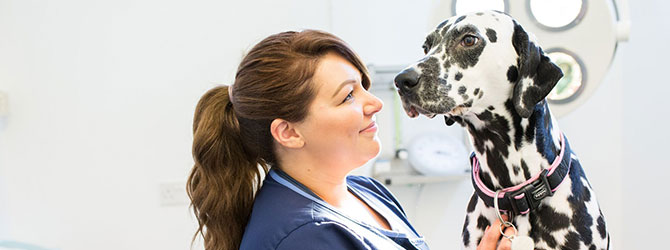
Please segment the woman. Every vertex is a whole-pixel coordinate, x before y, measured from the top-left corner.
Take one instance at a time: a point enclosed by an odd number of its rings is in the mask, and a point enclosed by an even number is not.
[[[198,103],[195,114],[193,152],[195,163],[188,181],[187,188],[206,249],[429,249],[422,238],[409,223],[399,203],[383,185],[367,177],[347,176],[349,172],[376,156],[380,148],[374,116],[382,107],[382,102],[367,91],[370,81],[365,67],[357,55],[340,39],[330,34],[318,31],[307,30],[300,32],[284,32],[270,36],[252,48],[241,62],[233,85],[216,87],[207,92]],[[490,231],[482,242],[494,250],[500,234]]]

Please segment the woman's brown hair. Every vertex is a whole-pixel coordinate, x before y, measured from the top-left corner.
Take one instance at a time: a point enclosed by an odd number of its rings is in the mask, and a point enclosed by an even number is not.
[[[362,73],[362,84],[367,89],[370,83],[366,68],[358,56],[345,42],[333,35],[322,31],[306,30],[301,32],[283,32],[267,37],[251,49],[241,62],[232,86],[217,86],[205,93],[198,103],[195,111],[193,127],[194,136],[192,152],[195,162],[187,183],[187,192],[191,200],[191,205],[198,221],[199,227],[194,236],[194,241],[198,234],[203,235],[205,250],[238,249],[251,211],[256,190],[260,188],[263,177],[270,167],[278,167],[273,145],[273,138],[270,132],[270,124],[276,117],[291,122],[297,122],[304,119],[316,91],[311,81],[320,58],[328,52],[335,52],[350,62]]]

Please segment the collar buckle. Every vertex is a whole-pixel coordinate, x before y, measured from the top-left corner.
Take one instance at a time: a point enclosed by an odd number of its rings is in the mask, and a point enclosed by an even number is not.
[[[540,174],[538,179],[530,183],[518,190],[514,192],[509,194],[508,199],[509,199],[515,214],[525,214],[538,208],[542,200],[547,197],[553,196],[554,192],[553,193],[547,177],[548,170],[544,169]]]

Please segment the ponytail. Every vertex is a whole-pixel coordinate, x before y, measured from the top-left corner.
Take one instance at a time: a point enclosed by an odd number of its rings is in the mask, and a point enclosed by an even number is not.
[[[187,182],[187,192],[191,200],[191,206],[196,216],[199,226],[194,236],[194,241],[198,234],[203,236],[205,249],[212,250],[238,249],[253,205],[254,191],[260,188],[261,178],[259,163],[267,171],[265,164],[259,161],[258,157],[246,152],[241,136],[240,127],[228,93],[228,86],[218,86],[204,94],[197,105],[195,112],[193,128],[193,145],[192,152],[195,163]]]
[[[331,52],[337,53],[350,62],[361,72],[363,86],[367,89],[370,83],[364,64],[348,45],[334,35],[312,29],[299,32],[288,31],[269,36],[253,47],[241,61],[233,84],[235,92],[229,95],[229,86],[215,87],[203,95],[196,108],[194,119],[193,157],[195,162],[187,183],[187,192],[191,200],[191,206],[200,225],[192,240],[199,235],[203,236],[206,250],[239,249],[245,228],[251,212],[255,193],[260,187],[263,177],[267,172],[269,167],[281,167],[275,152],[275,143],[270,131],[271,122],[278,118],[291,122],[299,122],[307,117],[309,105],[316,95],[316,88],[312,80],[320,59],[324,55]]]

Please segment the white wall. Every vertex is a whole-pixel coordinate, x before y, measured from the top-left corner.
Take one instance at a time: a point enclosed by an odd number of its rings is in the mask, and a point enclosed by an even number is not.
[[[624,222],[622,233],[626,238],[623,249],[667,249],[665,240],[667,236],[667,212],[670,205],[670,196],[664,192],[670,179],[670,164],[667,159],[670,139],[668,128],[670,121],[670,97],[670,82],[668,78],[668,60],[670,53],[667,47],[670,43],[670,34],[667,30],[670,25],[670,21],[667,17],[667,12],[670,7],[670,2],[650,0],[636,1],[630,2],[632,25],[631,40],[622,53],[623,63],[623,99],[620,112],[623,130],[623,144],[624,168],[620,194],[623,198]]]
[[[329,29],[330,9],[328,1],[204,1],[126,0],[104,1],[76,0],[56,1],[0,0],[0,91],[8,92],[10,111],[5,128],[0,131],[0,241],[11,240],[36,244],[47,248],[74,249],[186,249],[196,228],[186,205],[160,207],[158,186],[165,181],[184,182],[193,163],[190,154],[193,110],[200,96],[215,84],[230,83],[244,51],[264,37],[282,30],[308,28]]]
[[[160,206],[158,187],[163,182],[184,182],[192,163],[190,152],[192,114],[198,98],[215,84],[230,83],[244,51],[267,35],[289,29],[316,28],[332,32],[349,42],[366,62],[381,65],[407,64],[417,59],[429,22],[428,11],[435,1],[423,0],[410,3],[403,1],[255,1],[251,2],[127,0],[107,1],[73,0],[57,1],[1,0],[0,10],[0,91],[8,93],[10,108],[6,123],[0,124],[0,240],[14,240],[59,249],[186,249],[196,226],[186,205]],[[559,120],[560,126],[570,138],[597,193],[617,249],[651,248],[662,235],[663,207],[646,204],[669,204],[648,190],[663,190],[662,182],[670,177],[663,155],[669,135],[660,129],[668,123],[668,99],[660,95],[669,91],[663,68],[668,52],[659,47],[670,42],[670,35],[664,32],[669,23],[662,15],[669,4],[660,0],[630,1],[633,23],[631,42],[621,45],[609,74],[594,97],[573,113]],[[404,204],[412,221],[434,249],[453,249],[459,244],[465,207],[472,190],[468,179],[460,181],[420,186],[393,186],[392,190]],[[393,101],[384,100],[388,109]]]

